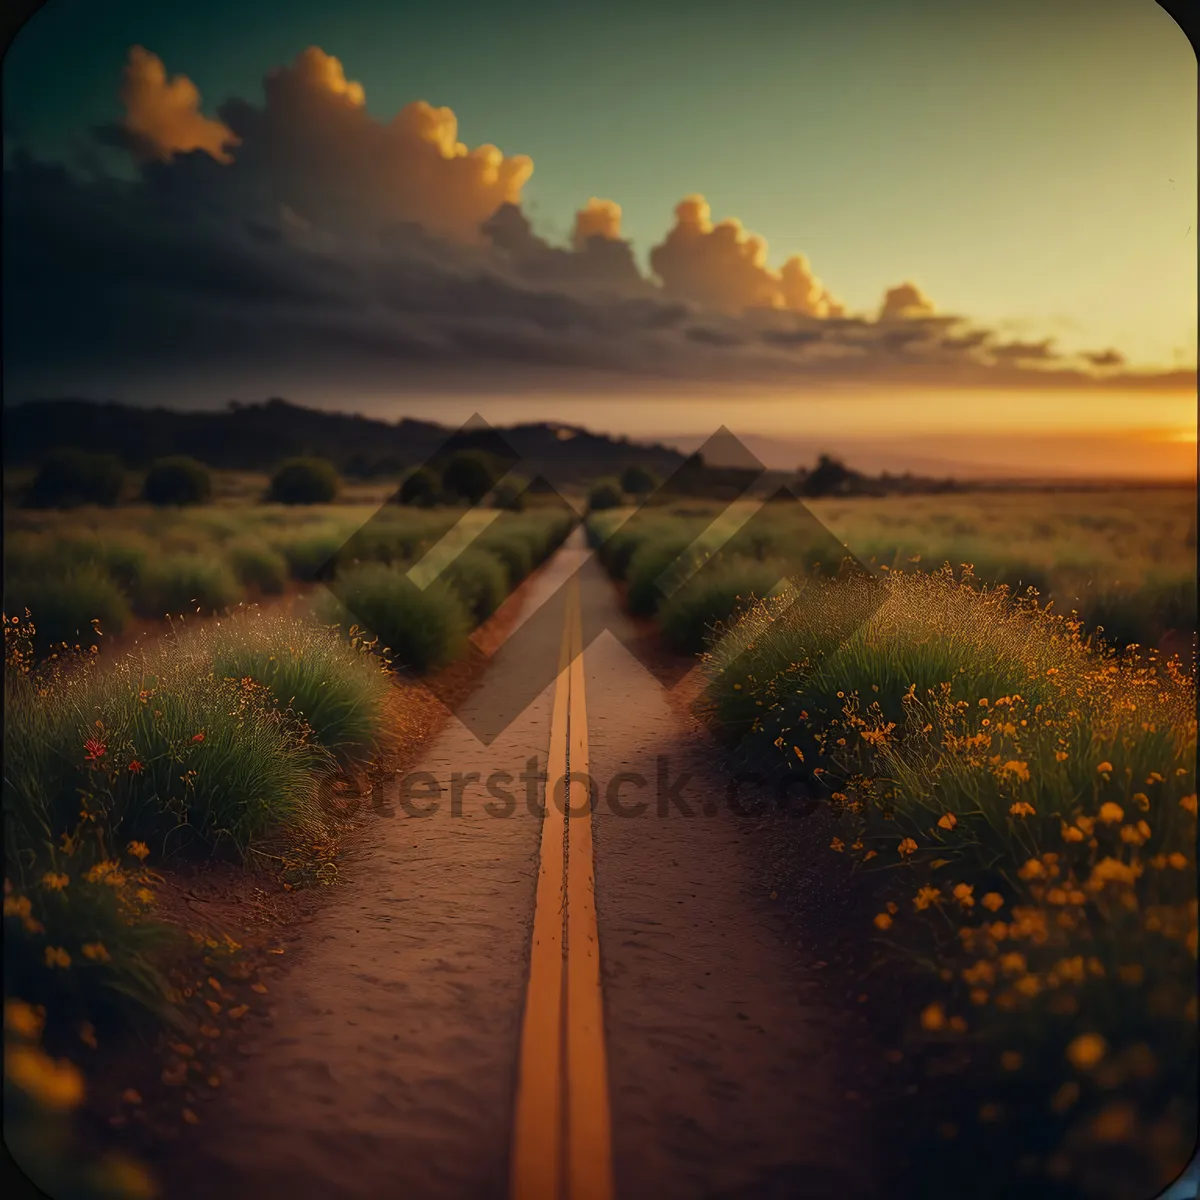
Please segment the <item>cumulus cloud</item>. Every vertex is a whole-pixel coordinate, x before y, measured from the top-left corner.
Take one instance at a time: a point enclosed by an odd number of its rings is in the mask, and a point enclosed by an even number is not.
[[[620,205],[613,201],[592,197],[584,208],[576,213],[572,242],[577,251],[586,249],[590,240],[597,237],[608,240],[620,240],[620,225],[622,213]]]
[[[227,178],[205,180],[226,195],[239,191],[287,208],[297,217],[316,226],[346,234],[374,234],[396,223],[415,222],[430,231],[466,242],[482,240],[480,225],[503,203],[517,203],[534,166],[525,155],[507,156],[488,143],[471,149],[458,139],[457,119],[451,109],[417,101],[404,106],[390,121],[379,121],[366,111],[363,85],[347,79],[341,61],[316,47],[309,47],[288,66],[268,72],[262,107],[236,99],[220,107],[221,122],[207,122],[195,112],[199,99],[191,82],[178,77],[167,86],[161,62],[138,59],[138,73],[152,82],[124,87],[125,128],[161,150],[205,149],[225,165]],[[221,147],[233,144],[233,155]]]
[[[934,304],[916,284],[907,281],[887,290],[879,315],[881,320],[908,319],[932,316],[936,311]]]
[[[941,314],[912,282],[889,290],[879,319],[847,314],[799,254],[772,270],[765,242],[731,219],[715,223],[702,196],[687,197],[676,209],[674,225],[650,258],[660,282],[641,275],[615,202],[593,197],[577,212],[569,245],[555,246],[535,232],[519,201],[533,164],[489,146],[465,147],[452,111],[416,101],[386,121],[367,114],[364,90],[333,56],[311,47],[290,65],[267,74],[259,101],[231,99],[205,118],[196,88],[145,51],[134,51],[120,90],[127,110],[120,141],[139,158],[134,178],[108,177],[99,166],[82,176],[16,152],[4,169],[4,282],[21,303],[4,305],[5,375],[14,396],[53,390],[92,393],[106,380],[156,373],[170,385],[210,377],[235,392],[262,378],[272,390],[314,382],[344,388],[385,380],[396,391],[420,377],[424,387],[469,370],[486,386],[502,371],[518,372],[521,387],[576,371],[795,385],[826,379],[959,384],[1131,383],[1116,352],[1106,351],[1067,363],[1047,342],[997,342],[997,333]]]
[[[686,197],[675,208],[676,223],[662,243],[651,250],[650,263],[668,293],[720,311],[736,313],[753,308],[783,308],[814,316],[841,315],[842,309],[813,274],[806,259],[795,255],[778,273],[767,266],[767,246],[764,238],[746,233],[738,219],[729,218],[713,224],[709,203],[700,194]]]
[[[122,128],[135,152],[147,158],[168,160],[178,153],[203,150],[224,164],[232,161],[227,148],[238,141],[234,134],[223,122],[205,117],[200,111],[200,93],[192,81],[180,74],[168,80],[164,62],[141,46],[133,46],[130,51],[119,92],[125,111]]]

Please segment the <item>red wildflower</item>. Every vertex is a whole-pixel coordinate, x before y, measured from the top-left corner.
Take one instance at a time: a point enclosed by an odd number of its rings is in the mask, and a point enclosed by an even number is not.
[[[128,766],[128,770],[133,773],[141,773],[144,769],[143,764],[137,760],[132,760]]]
[[[86,759],[91,762],[95,762],[104,757],[107,751],[106,745],[102,742],[94,738],[89,738],[84,742],[84,747]]]
[[[194,737],[190,740],[194,743],[203,742],[205,738],[204,732],[200,732],[193,736]]]

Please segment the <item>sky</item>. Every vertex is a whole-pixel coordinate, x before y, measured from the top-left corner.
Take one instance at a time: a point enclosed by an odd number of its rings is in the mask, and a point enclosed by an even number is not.
[[[204,5],[50,0],[19,35],[3,62],[6,234],[21,246],[4,286],[32,296],[27,317],[6,330],[5,398],[63,390],[193,405],[263,390],[326,405],[436,407],[448,393],[494,392],[513,413],[551,404],[597,415],[607,398],[677,394],[704,385],[736,393],[764,431],[796,424],[773,399],[803,396],[817,425],[867,392],[846,422],[882,433],[973,428],[1047,426],[1046,409],[1013,398],[1046,393],[1054,431],[1143,428],[1172,439],[1194,427],[1196,340],[1196,56],[1174,21],[1151,0],[1010,0],[1006,3],[852,0],[831,4],[745,0],[733,9],[665,1],[582,6],[543,3],[411,5],[207,0]],[[456,142],[499,147],[499,182],[477,153],[448,164]],[[378,250],[370,240],[398,221],[422,227]],[[458,128],[405,108],[417,100],[451,109]],[[274,232],[235,246],[250,221]],[[501,202],[509,208],[482,237],[480,223]],[[290,69],[267,95],[263,76],[278,67]],[[679,406],[650,421],[679,428]],[[443,161],[420,166],[439,138]],[[409,134],[386,132],[400,112]]]

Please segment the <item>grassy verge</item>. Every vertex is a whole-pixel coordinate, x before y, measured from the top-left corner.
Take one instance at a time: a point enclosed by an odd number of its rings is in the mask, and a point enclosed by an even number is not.
[[[1080,620],[960,570],[807,570],[817,542],[776,559],[778,510],[769,521],[745,527],[741,554],[722,550],[678,568],[687,581],[649,607],[677,648],[705,647],[703,709],[738,761],[774,779],[801,777],[810,796],[827,801],[835,827],[827,854],[850,872],[866,908],[852,958],[890,1062],[902,1063],[907,1096],[894,1117],[908,1162],[903,1186],[917,1194],[953,1194],[968,1177],[972,1194],[1111,1198],[1156,1194],[1191,1156],[1196,1124],[1196,692],[1194,672],[1162,653],[1112,649]],[[648,577],[671,583],[671,559],[707,519],[667,512],[640,516],[640,528],[606,513],[592,517],[590,533],[610,571],[628,581],[631,608]]]

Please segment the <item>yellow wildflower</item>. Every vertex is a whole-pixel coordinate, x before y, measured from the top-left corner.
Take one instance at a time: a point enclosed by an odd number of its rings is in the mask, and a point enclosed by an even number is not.
[[[913,854],[918,848],[917,843],[911,838],[905,838],[898,844],[898,851],[901,856],[907,856]]]
[[[14,916],[24,919],[29,918],[31,914],[31,902],[27,896],[13,896],[5,895],[3,903],[3,916]]]
[[[47,872],[43,877],[41,882],[47,889],[58,891],[64,890],[69,885],[69,877],[61,873]]]
[[[1026,880],[1030,880],[1044,878],[1046,873],[1044,865],[1039,859],[1031,858],[1019,869],[1018,874],[1021,879]]]
[[[942,1029],[946,1024],[946,1018],[944,1010],[941,1004],[936,1002],[927,1006],[920,1015],[920,1021],[923,1028],[929,1031],[936,1031]]]
[[[1078,828],[1086,835],[1091,835],[1094,827],[1094,819],[1081,815],[1076,818],[1075,823]]]
[[[1023,1062],[1023,1056],[1019,1051],[1011,1050],[1005,1050],[1000,1056],[1000,1062],[1003,1069],[1007,1071],[1014,1071],[1019,1070]]]
[[[834,837],[829,845],[831,849],[837,852],[843,852],[845,848],[843,840],[838,837]]]
[[[1069,842],[1082,842],[1085,835],[1081,830],[1073,826],[1069,826],[1064,824],[1061,828],[1061,835],[1064,841]]]
[[[925,910],[940,899],[941,895],[940,888],[925,886],[920,888],[913,902],[917,910]]]
[[[884,911],[876,915],[873,920],[876,927],[882,930],[887,930],[892,924],[892,917]]]
[[[15,1046],[8,1049],[5,1056],[5,1077],[44,1107],[59,1110],[67,1110],[75,1107],[82,1101],[84,1093],[84,1080],[79,1070],[67,1060],[53,1060],[41,1050],[30,1046]]]
[[[7,999],[4,1004],[4,1020],[5,1028],[24,1038],[35,1039],[40,1035],[44,1021],[42,1014],[30,1005],[20,999]]]
[[[1002,969],[1006,974],[1015,975],[1024,973],[1027,969],[1026,959],[1021,953],[1013,951],[1001,956],[999,962]]]
[[[1112,764],[1107,761],[1102,761],[1097,768],[1098,773],[1111,773],[1113,769]]]
[[[111,961],[111,957],[105,946],[99,942],[84,944],[81,948],[83,955],[90,960],[98,962],[106,962]]]
[[[1098,815],[1101,822],[1108,824],[1113,824],[1122,821],[1124,817],[1124,810],[1116,803],[1110,801],[1103,804],[1100,809]]]
[[[1000,909],[1004,903],[1003,897],[999,893],[993,892],[988,892],[981,899],[982,905],[990,911],[994,912]]]
[[[1150,802],[1148,796],[1142,792],[1133,793],[1132,800],[1137,807],[1143,812],[1148,811]]]
[[[135,840],[130,842],[127,848],[128,853],[139,860],[144,860],[150,853],[148,846],[143,842]]]
[[[55,967],[68,968],[71,963],[71,958],[67,951],[60,947],[55,947],[47,946],[44,953],[45,963],[47,967]]]
[[[1059,749],[1055,754],[1056,761],[1061,762],[1065,761],[1068,757],[1068,752]]]
[[[941,828],[948,830],[952,830],[957,824],[957,817],[952,813],[946,813],[938,820],[937,825]]]
[[[955,886],[953,890],[953,896],[964,909],[973,907],[975,902],[973,895],[973,886],[964,882]]]
[[[1195,817],[1197,814],[1197,794],[1193,793],[1181,798],[1179,802],[1180,807]]]
[[[1066,1057],[1077,1069],[1087,1070],[1097,1065],[1104,1057],[1107,1052],[1107,1042],[1102,1036],[1092,1033],[1078,1035],[1066,1048]]]
[[[1177,870],[1182,870],[1186,869],[1188,864],[1185,855],[1180,852],[1176,851],[1167,856],[1167,861],[1170,866]]]
[[[1036,811],[1032,805],[1026,802],[1017,802],[1010,806],[1009,813],[1013,816],[1029,816],[1036,815]]]

